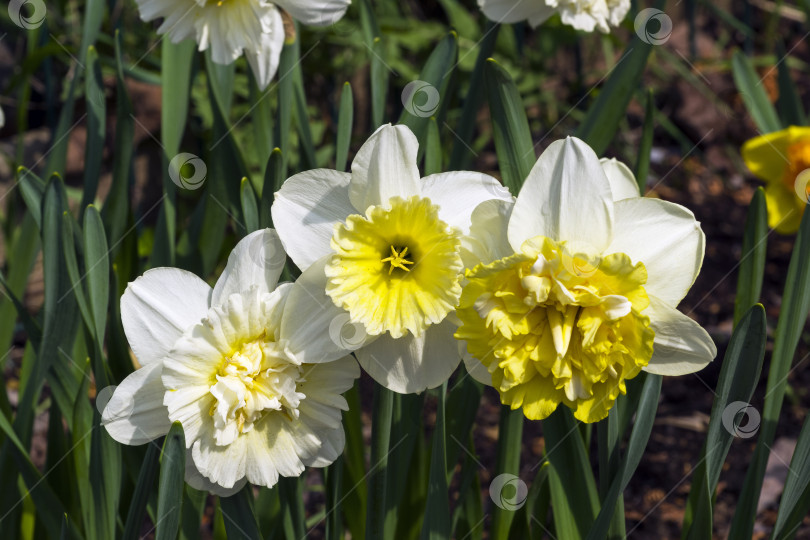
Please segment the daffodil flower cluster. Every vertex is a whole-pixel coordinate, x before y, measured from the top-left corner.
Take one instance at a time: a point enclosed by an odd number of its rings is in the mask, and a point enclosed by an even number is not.
[[[341,394],[352,386],[361,366],[376,382],[398,393],[416,393],[444,384],[463,360],[471,375],[498,390],[502,402],[534,419],[544,419],[562,403],[584,422],[604,419],[627,381],[642,372],[675,375],[697,371],[713,359],[717,351],[705,330],[675,308],[697,278],[704,254],[704,236],[692,213],[677,204],[639,197],[632,173],[616,160],[600,160],[584,142],[573,138],[555,142],[538,159],[516,199],[493,177],[466,170],[421,177],[417,165],[418,141],[408,127],[384,125],[357,151],[349,173],[319,168],[294,175],[277,191],[271,212],[275,229],[260,230],[240,240],[213,289],[191,272],[157,267],[130,283],[120,303],[125,332],[141,367],[121,383],[103,413],[103,423],[116,441],[141,445],[166,433],[173,421],[182,423],[188,449],[188,483],[221,494],[230,494],[247,482],[271,487],[280,476],[298,476],[306,465],[323,466],[335,460],[345,445],[340,413],[348,406]],[[302,272],[295,283],[277,284],[287,254]]]

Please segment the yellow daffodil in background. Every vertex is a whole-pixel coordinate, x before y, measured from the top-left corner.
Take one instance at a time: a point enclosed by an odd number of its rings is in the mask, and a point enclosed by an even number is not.
[[[760,136],[747,141],[742,148],[742,156],[745,163],[754,175],[766,182],[765,193],[767,205],[769,226],[784,234],[791,234],[797,231],[805,208],[810,198],[810,176],[801,172],[810,169],[810,127],[791,126],[786,129]]]
[[[514,23],[527,20],[532,27],[537,27],[556,13],[560,14],[562,22],[578,30],[592,32],[596,29],[607,34],[611,28],[619,25],[628,13],[631,4],[629,0],[478,0],[478,4],[487,18],[502,24]]]
[[[231,64],[244,53],[260,88],[264,90],[275,75],[285,39],[285,31],[280,9],[284,10],[297,20],[307,25],[324,26],[332,24],[342,18],[351,0],[218,0],[136,0],[142,21],[150,21],[162,18],[163,22],[158,29],[158,34],[167,34],[173,43],[192,38],[196,40],[200,51],[211,49],[212,60],[217,64]]]
[[[605,418],[618,395],[625,392],[625,381],[643,371],[674,376],[700,370],[716,356],[716,349],[708,334],[694,321],[675,309],[696,279],[704,257],[704,236],[692,212],[674,203],[639,197],[632,172],[616,160],[599,160],[588,145],[573,137],[553,143],[538,159],[514,203],[491,201],[480,205],[472,215],[471,240],[465,244],[465,257],[482,261],[468,272],[457,314],[462,323],[455,335],[466,342],[468,370],[477,378],[497,388],[503,403],[523,410],[528,419],[545,419],[561,402],[574,410],[577,419],[589,423]]]
[[[273,222],[291,259],[304,271],[297,283],[310,292],[311,311],[321,310],[319,318],[332,320],[331,340],[350,342],[361,365],[377,382],[398,393],[414,393],[443,384],[462,359],[453,336],[455,324],[447,317],[457,305],[461,291],[462,263],[459,246],[469,230],[471,213],[478,204],[491,199],[512,201],[511,195],[492,176],[464,171],[436,174],[421,179],[417,166],[418,141],[408,127],[386,125],[377,130],[358,152],[348,173],[324,169],[302,172],[288,179],[276,195],[272,210]]]
[[[173,421],[182,423],[188,450],[186,480],[192,487],[225,496],[236,492],[247,482],[272,487],[280,476],[299,476],[306,466],[326,466],[341,455],[345,441],[340,412],[348,407],[342,395],[360,374],[356,362],[334,343],[319,348],[311,336],[328,332],[309,321],[305,308],[295,298],[296,284],[276,284],[286,258],[276,232],[269,228],[246,236],[234,249],[223,273],[213,289],[192,273],[174,268],[155,268],[129,284],[121,300],[121,316],[127,338],[141,366],[117,387],[102,416],[102,422],[114,440],[131,445],[144,444],[167,433]]]

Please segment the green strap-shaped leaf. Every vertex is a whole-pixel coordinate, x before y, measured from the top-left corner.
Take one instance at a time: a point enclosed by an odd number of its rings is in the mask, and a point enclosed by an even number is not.
[[[781,59],[778,64],[778,78],[779,96],[777,102],[777,107],[782,125],[795,125],[804,126],[807,122],[806,116],[798,94],[798,91],[790,73],[789,60],[784,50],[784,44],[778,40],[777,53],[777,57]]]
[[[593,523],[599,508],[599,500],[595,482],[585,446],[577,428],[578,424],[569,408],[561,404],[555,412],[543,421],[544,436],[548,462],[550,466],[549,476],[551,489],[551,500],[555,525],[561,538],[584,538]],[[609,512],[608,522],[612,513],[612,508]]]
[[[425,175],[429,175],[442,172],[442,147],[439,132],[438,125],[435,117],[430,117],[424,147],[425,159],[425,163],[424,167]]]
[[[437,403],[437,417],[433,440],[428,487],[428,492],[424,514],[424,520],[421,535],[421,540],[441,540],[450,538],[451,528],[451,522],[446,468],[445,431],[446,424],[445,405],[447,394],[447,381],[440,388]]]
[[[138,477],[126,516],[126,520],[122,540],[134,540],[139,538],[141,528],[146,511],[147,503],[152,492],[159,470],[160,446],[153,440],[147,447],[142,463],[139,469]]]
[[[343,536],[343,525],[342,521],[343,511],[342,499],[343,479],[343,456],[341,455],[330,465],[324,469],[324,481],[326,492],[326,507],[328,512],[326,516],[325,531],[325,536],[326,540],[340,540]]]
[[[183,499],[186,455],[184,432],[182,426],[179,422],[174,422],[165,438],[160,459],[160,470],[158,492],[158,503],[156,521],[156,540],[175,540],[179,530]]]
[[[508,405],[501,405],[499,424],[498,446],[496,456],[496,477],[506,475],[510,477],[517,477],[520,470],[520,458],[524,416],[522,409],[511,410]],[[491,538],[508,538],[511,525],[514,518],[514,512],[501,504],[496,504],[493,508],[491,531]]]
[[[246,235],[259,229],[259,211],[255,193],[251,184],[247,178],[243,178],[241,182],[240,191],[240,195],[244,224],[246,229],[245,233]]]
[[[368,487],[367,516],[365,536],[366,540],[385,540],[385,531],[387,483],[390,473],[388,464],[394,397],[393,392],[375,383],[372,414],[371,451],[371,469],[368,474]]]
[[[260,228],[267,228],[273,226],[271,211],[272,205],[274,201],[275,192],[279,190],[284,180],[284,160],[280,148],[275,148],[271,153],[266,166],[260,206]]]
[[[253,508],[253,500],[252,487],[247,485],[237,493],[229,497],[222,497],[219,499],[221,511],[223,516],[225,528],[229,538],[236,538],[254,540],[262,540],[262,536],[259,530],[258,523]]]
[[[736,325],[745,313],[755,304],[759,301],[763,281],[767,249],[768,221],[766,201],[763,188],[759,187],[755,192],[750,204],[745,222],[741,257],[738,275],[737,292],[735,299],[734,321]]]
[[[371,118],[372,122],[371,131],[375,131],[383,122],[384,113],[390,75],[388,66],[385,62],[385,51],[383,43],[380,37],[374,37],[370,51],[371,55],[370,60],[370,76],[372,108],[372,114]]]
[[[345,82],[343,88],[341,95],[338,117],[338,123],[336,141],[336,149],[335,166],[337,171],[345,171],[347,165],[348,153],[351,141],[351,136],[353,125],[353,117],[354,113],[353,100],[353,94],[350,82]]]
[[[365,533],[367,498],[365,445],[363,439],[363,426],[361,416],[361,405],[356,381],[354,387],[347,391],[345,395],[349,409],[343,413],[343,422],[346,434],[346,442],[344,450],[344,479],[342,495],[343,504],[354,511],[345,513],[346,524],[353,538],[365,539]]]
[[[772,537],[776,540],[792,538],[810,509],[810,414],[805,419],[790,463],[789,470],[780,502],[778,514]]]
[[[87,69],[85,77],[85,92],[87,115],[87,140],[85,150],[84,181],[83,193],[80,208],[82,212],[86,206],[94,202],[101,172],[101,167],[106,135],[106,107],[103,80],[96,50],[92,45],[87,52]]]
[[[646,183],[649,170],[653,140],[655,112],[655,105],[652,90],[649,89],[646,96],[645,113],[641,141],[639,145],[638,154],[635,170],[635,175],[639,190],[640,195],[643,196],[646,192]]]
[[[190,86],[192,81],[192,70],[196,49],[196,45],[193,40],[186,40],[174,44],[171,39],[163,39],[161,53],[161,82],[162,92],[161,123],[161,140],[168,160],[172,159],[180,150],[180,146],[187,122]]]
[[[730,538],[747,538],[752,536],[757,506],[770,450],[774,442],[778,420],[785,394],[788,373],[810,308],[810,267],[807,263],[810,258],[810,212],[805,211],[801,222],[788,269],[780,314],[776,329],[763,409],[761,416],[762,424],[758,435],[757,444],[734,515],[730,532]]]
[[[761,80],[748,59],[741,51],[735,51],[732,60],[732,70],[735,83],[748,111],[761,133],[765,134],[780,130],[782,126],[774,107],[768,98]]]
[[[513,195],[518,193],[536,160],[527,118],[522,100],[512,79],[506,71],[492,59],[488,59],[484,71],[484,79],[493,126],[495,147],[503,183]]]

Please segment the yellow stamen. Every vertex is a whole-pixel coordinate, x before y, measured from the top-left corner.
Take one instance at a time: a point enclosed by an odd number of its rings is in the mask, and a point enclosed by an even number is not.
[[[404,265],[412,265],[416,262],[405,259],[405,257],[408,251],[408,247],[404,247],[399,253],[393,245],[390,247],[392,255],[381,260],[382,263],[390,262],[390,266],[388,272],[390,276],[395,268],[399,268],[407,272],[411,270]]]

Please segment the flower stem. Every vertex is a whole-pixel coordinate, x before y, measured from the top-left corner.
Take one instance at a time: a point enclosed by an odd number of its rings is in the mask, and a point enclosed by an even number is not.
[[[522,434],[524,415],[522,409],[511,410],[509,406],[502,405],[500,413],[497,456],[496,461],[496,476],[502,474],[510,474],[515,476],[519,475]],[[514,515],[513,511],[506,510],[497,505],[493,505],[493,514],[490,538],[508,538],[511,525]]]
[[[373,405],[371,443],[371,469],[369,473],[369,489],[366,528],[366,540],[382,540],[384,536],[385,515],[387,511],[386,492],[388,473],[388,461],[394,396],[393,392],[379,385],[375,385]]]

